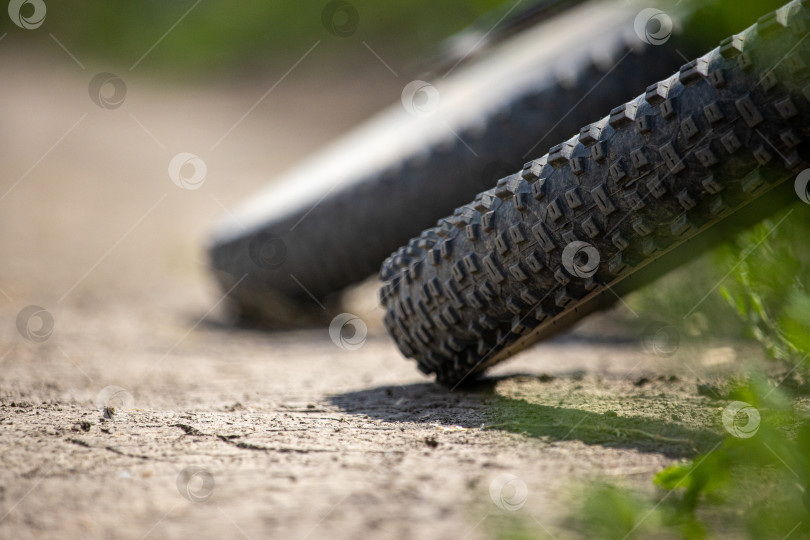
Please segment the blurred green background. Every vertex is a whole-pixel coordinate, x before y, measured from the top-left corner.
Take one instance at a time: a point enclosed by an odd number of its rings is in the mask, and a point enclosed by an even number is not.
[[[443,38],[467,26],[482,14],[504,2],[500,0],[420,0],[379,2],[367,0],[357,0],[330,7],[326,0],[225,2],[213,0],[198,0],[119,2],[92,0],[64,0],[57,2],[47,2],[47,16],[40,32],[30,32],[26,39],[26,45],[50,40],[49,32],[78,57],[129,67],[154,46],[146,59],[138,66],[138,70],[158,72],[161,77],[214,77],[229,73],[247,74],[276,68],[293,58],[298,58],[319,39],[323,45],[313,60],[321,65],[340,63],[340,70],[352,69],[352,56],[364,40],[383,58],[394,60],[417,58]],[[26,33],[3,16],[1,32]],[[331,21],[337,31],[348,35],[337,35],[326,28]]]

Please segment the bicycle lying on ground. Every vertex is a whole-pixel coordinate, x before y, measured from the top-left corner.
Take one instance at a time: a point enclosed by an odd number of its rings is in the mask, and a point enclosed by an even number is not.
[[[631,13],[605,3],[579,5],[537,26],[548,29],[565,21],[604,21],[593,14],[612,15],[616,30],[605,39],[615,45],[631,20],[639,43],[657,59],[641,71],[638,64],[622,69],[629,52],[596,76],[582,45],[566,57],[570,73],[554,80],[525,77],[527,66],[548,66],[548,57],[506,63],[508,45],[454,75],[458,84],[441,121],[406,129],[387,152],[382,150],[358,169],[357,160],[373,146],[362,146],[397,122],[388,116],[289,177],[299,183],[325,170],[337,176],[332,197],[315,181],[294,205],[271,193],[238,215],[248,217],[248,233],[221,228],[210,252],[224,287],[230,287],[246,314],[266,319],[306,320],[309,309],[300,307],[305,294],[323,298],[364,277],[370,262],[404,236],[414,235],[449,205],[460,207],[391,255],[383,264],[381,301],[386,309],[385,324],[402,352],[444,384],[455,387],[516,352],[559,331],[796,200],[792,179],[808,166],[806,121],[810,112],[810,17],[803,1],[797,0],[759,19],[753,27],[723,40],[718,48],[690,62],[676,61],[655,43],[675,38],[685,51],[700,41],[671,36],[680,16],[657,10]],[[488,163],[515,167],[551,137],[558,139],[578,133],[500,180]],[[541,108],[564,97],[575,105],[560,118]],[[576,34],[551,56],[556,58],[594,32]],[[613,98],[630,88],[644,92],[623,104]],[[597,121],[586,102],[611,113]],[[477,195],[468,194],[483,181],[496,186]],[[523,31],[511,40],[521,40],[515,51],[531,42]],[[658,69],[677,73],[654,84]],[[612,100],[607,107],[593,95]],[[349,168],[327,168],[342,162]],[[426,109],[414,108],[417,119]],[[234,287],[240,274],[249,276]]]

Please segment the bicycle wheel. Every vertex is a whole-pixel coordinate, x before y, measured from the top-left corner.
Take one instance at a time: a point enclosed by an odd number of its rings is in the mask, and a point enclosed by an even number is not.
[[[385,323],[404,355],[415,358],[420,369],[453,387],[530,345],[561,330],[582,317],[686,261],[716,243],[796,199],[790,179],[808,166],[807,120],[810,116],[810,16],[801,1],[797,0],[760,19],[752,28],[723,41],[717,49],[681,67],[675,75],[650,86],[639,97],[611,110],[609,115],[580,129],[579,134],[506,177],[392,255],[383,265],[381,299],[386,308]]]

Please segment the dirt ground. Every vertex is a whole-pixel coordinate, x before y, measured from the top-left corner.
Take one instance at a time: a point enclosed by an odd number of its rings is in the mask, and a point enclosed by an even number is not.
[[[719,432],[719,407],[695,392],[697,377],[729,362],[730,348],[665,358],[652,354],[603,316],[492,371],[493,377],[470,391],[447,393],[404,361],[382,329],[373,285],[357,290],[348,308],[366,322],[370,332],[361,349],[344,351],[332,342],[326,329],[273,334],[231,329],[224,323],[221,296],[209,276],[202,247],[209,224],[264,181],[381,105],[396,100],[402,85],[397,79],[370,76],[360,97],[356,81],[339,79],[326,86],[313,77],[291,75],[236,124],[277,79],[193,87],[166,87],[126,72],[127,95],[123,106],[105,111],[88,98],[88,81],[106,66],[79,65],[67,57],[47,62],[0,48],[0,101],[3,105],[0,205],[0,314],[0,538],[448,538],[490,538],[525,526],[537,537],[577,537],[577,495],[589,482],[606,478],[652,490],[651,474],[674,461],[711,445]],[[208,166],[204,186],[194,191],[180,190],[167,176],[168,160],[181,151],[198,154]],[[42,306],[54,319],[52,335],[40,342],[25,339],[17,324],[18,314],[28,305]]]

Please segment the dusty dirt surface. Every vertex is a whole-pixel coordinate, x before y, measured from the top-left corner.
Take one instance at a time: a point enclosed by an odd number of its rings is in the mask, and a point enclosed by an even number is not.
[[[357,291],[349,308],[366,322],[370,332],[362,348],[344,351],[332,342],[326,328],[273,334],[228,328],[219,292],[209,278],[202,249],[207,225],[268,178],[382,104],[397,100],[402,81],[370,77],[360,99],[355,80],[324,85],[313,77],[292,75],[262,100],[274,77],[239,87],[224,83],[201,88],[164,88],[126,72],[127,96],[122,107],[105,111],[88,98],[88,81],[105,66],[77,65],[54,45],[55,64],[19,56],[13,47],[2,50],[0,100],[4,105],[0,198],[0,314],[0,538],[448,538],[490,538],[524,526],[536,537],[577,537],[577,492],[594,480],[608,478],[651,490],[651,474],[674,461],[712,446],[719,432],[719,408],[695,392],[695,377],[734,352],[660,359],[609,326],[609,316],[532,350],[491,372],[494,376],[473,389],[451,393],[433,384],[402,359],[381,328],[372,287]],[[179,152],[194,152],[207,163],[207,176],[200,190],[181,191],[167,177],[168,161]],[[53,334],[37,342],[38,321],[18,329],[18,314],[28,305],[42,306],[53,318]]]

